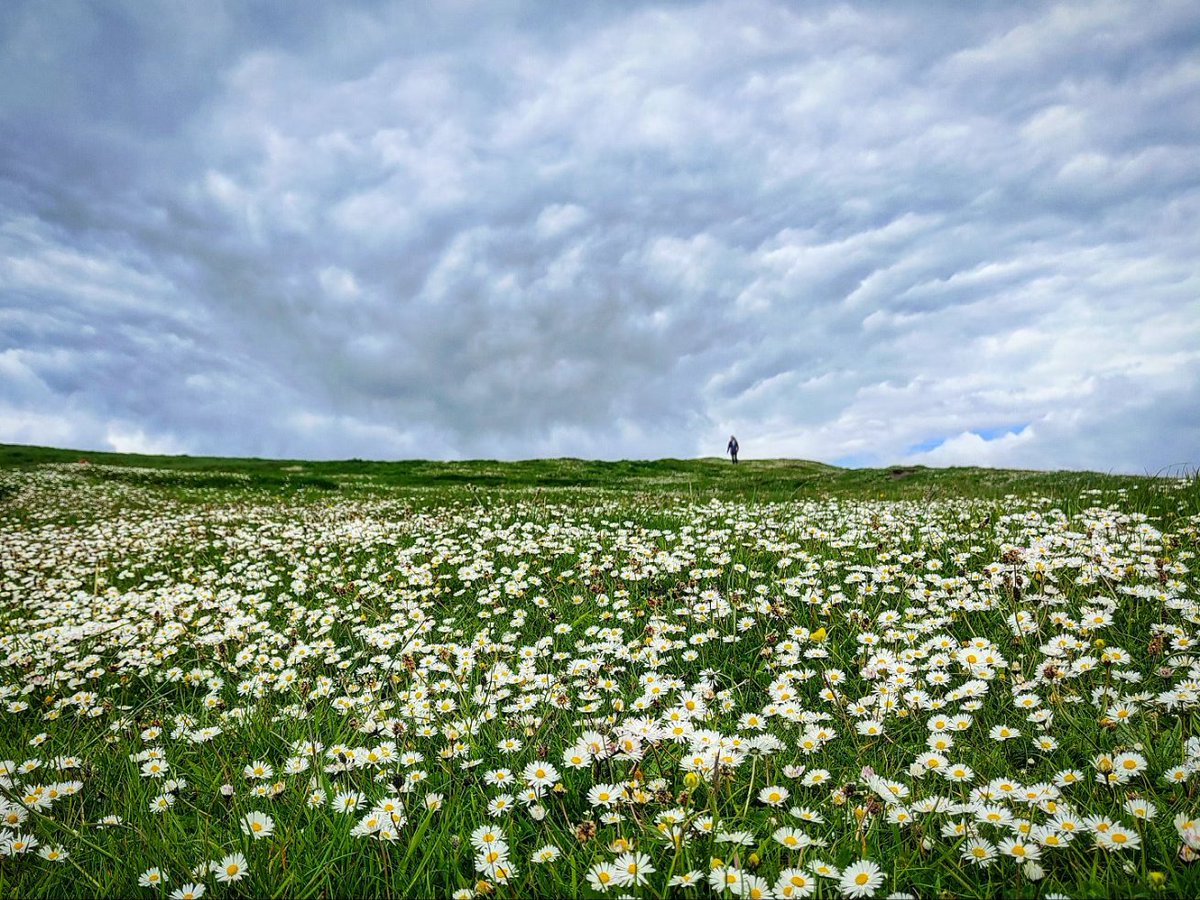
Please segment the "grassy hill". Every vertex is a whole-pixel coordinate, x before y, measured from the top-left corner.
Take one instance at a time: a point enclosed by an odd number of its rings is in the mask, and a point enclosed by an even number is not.
[[[1161,478],[1066,471],[1056,472],[959,467],[939,469],[917,466],[848,469],[806,460],[782,459],[743,460],[736,466],[721,458],[601,461],[564,458],[517,461],[474,460],[445,462],[423,460],[367,461],[358,459],[319,461],[128,454],[0,444],[0,473],[53,464],[77,464],[76,472],[98,481],[125,481],[186,489],[207,488],[240,491],[370,492],[400,490],[484,491],[535,488],[551,492],[578,488],[766,501],[818,496],[899,499],[931,499],[948,496],[1000,498],[1010,494],[1073,498],[1088,490],[1154,492],[1166,482]],[[1193,493],[1199,493],[1195,474],[1187,480]]]

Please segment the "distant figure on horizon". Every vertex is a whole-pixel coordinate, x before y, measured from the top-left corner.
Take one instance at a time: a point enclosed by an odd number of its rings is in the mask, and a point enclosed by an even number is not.
[[[735,436],[731,435],[727,447],[727,452],[731,455],[732,463],[736,465],[738,461],[737,456],[739,449],[739,445]]]

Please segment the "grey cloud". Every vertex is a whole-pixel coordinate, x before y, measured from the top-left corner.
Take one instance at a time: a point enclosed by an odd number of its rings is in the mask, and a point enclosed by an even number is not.
[[[1195,436],[1173,413],[1200,399],[1196,121],[1199,17],[1188,3],[1162,3],[1149,15],[1125,4],[815,4],[708,2],[559,8],[540,4],[348,4],[285,12],[270,4],[215,6],[203,17],[175,6],[5,4],[0,19],[0,201],[0,439],[286,456],[655,456],[718,453],[735,430],[749,456],[800,455],[829,460],[963,462],[1139,469],[1195,460]],[[1025,430],[987,440],[978,436],[1020,422]]]

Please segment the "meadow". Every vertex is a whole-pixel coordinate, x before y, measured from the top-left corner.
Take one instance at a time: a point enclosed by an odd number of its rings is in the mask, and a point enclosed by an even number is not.
[[[1199,631],[1200,479],[962,469],[847,470],[800,461],[368,463],[140,457],[0,446],[0,896],[215,897],[1087,897],[1200,895]]]

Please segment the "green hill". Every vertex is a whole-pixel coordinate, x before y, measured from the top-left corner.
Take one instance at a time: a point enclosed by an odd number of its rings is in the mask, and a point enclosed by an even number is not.
[[[74,472],[98,481],[130,482],[166,488],[285,492],[386,492],[395,490],[469,492],[535,488],[551,492],[578,489],[732,498],[763,501],[818,496],[899,499],[929,499],[948,496],[999,498],[1009,494],[1075,498],[1087,490],[1153,492],[1166,485],[1180,490],[1180,479],[1067,471],[1056,472],[959,467],[894,466],[881,468],[843,468],[806,460],[782,459],[742,460],[736,467],[724,458],[599,461],[565,458],[516,461],[474,460],[444,462],[424,460],[368,461],[359,459],[320,461],[129,454],[0,444],[0,474],[49,465],[71,465]],[[1198,480],[1194,475],[1181,480],[1194,491]]]

